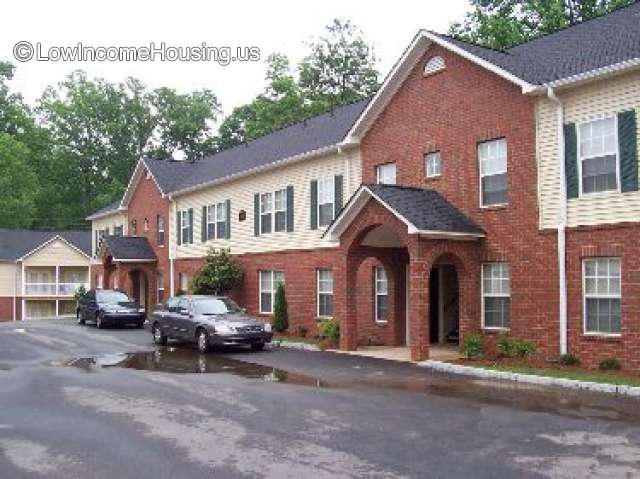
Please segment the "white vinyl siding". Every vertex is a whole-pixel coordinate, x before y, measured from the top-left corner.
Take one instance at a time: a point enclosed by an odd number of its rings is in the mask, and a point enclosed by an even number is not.
[[[260,305],[260,313],[267,314],[272,314],[275,301],[275,296],[278,284],[284,284],[284,273],[280,271],[259,271],[260,295],[259,299]]]
[[[326,177],[318,180],[318,224],[320,227],[327,226],[333,221],[335,212],[334,213],[335,191],[335,181],[334,177]]]
[[[483,327],[487,329],[506,329],[510,327],[510,269],[508,263],[484,263],[482,267],[482,319]]]
[[[109,230],[110,234],[116,234],[117,230],[121,228],[123,236],[127,234],[125,225],[127,224],[127,219],[126,215],[120,212],[118,212],[108,216],[92,221],[92,255],[96,254],[98,243],[98,232],[101,231]],[[93,263],[100,263],[99,259],[95,258]]]
[[[333,278],[333,271],[329,269],[319,269],[317,272],[317,316],[320,318],[331,318],[334,314],[333,289],[334,285]]]
[[[62,240],[56,240],[24,259],[24,266],[89,266],[90,259]]]
[[[388,280],[386,272],[384,268],[378,265],[375,269],[375,322],[387,322],[388,318]]]
[[[507,163],[507,144],[505,138],[485,142],[478,144],[478,154],[480,177],[480,207],[504,205],[508,203],[508,186]]]
[[[396,172],[397,170],[396,163],[386,163],[388,164],[378,165],[376,168],[377,184],[388,184],[392,185],[396,184]]]
[[[16,263],[0,262],[0,297],[11,296],[21,292],[18,287],[18,271]],[[11,318],[4,318],[0,317],[0,319],[13,319]]]
[[[559,93],[564,107],[565,123],[574,123],[578,131],[580,124],[594,119],[611,117],[621,112],[635,109],[638,118],[640,118],[640,72],[634,72],[603,81],[582,86]],[[538,167],[538,183],[540,218],[540,228],[557,228],[560,203],[560,162],[558,155],[557,105],[547,99],[540,98],[536,106],[536,132]],[[570,199],[567,204],[567,226],[572,227],[585,225],[610,224],[624,222],[637,222],[640,217],[640,191],[622,193],[614,190],[590,195],[582,195],[578,198]],[[640,145],[640,128],[638,128],[638,145]]]
[[[590,258],[583,260],[583,285],[584,299],[583,303],[584,313],[584,328],[586,334],[619,335],[621,331],[621,266],[619,258]]]

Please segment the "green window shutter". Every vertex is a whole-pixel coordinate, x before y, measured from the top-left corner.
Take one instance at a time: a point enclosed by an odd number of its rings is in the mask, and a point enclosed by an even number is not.
[[[318,218],[317,214],[318,204],[318,185],[317,180],[312,180],[310,186],[310,227],[313,231],[318,228]]]
[[[202,242],[206,242],[208,238],[207,223],[207,206],[203,206],[202,208],[201,227],[201,240]]]
[[[286,200],[287,216],[286,220],[287,226],[287,232],[294,232],[294,187],[290,185],[286,189]]]
[[[343,175],[336,175],[334,179],[334,198],[335,196],[334,205],[334,220],[341,210],[343,206]]]
[[[621,192],[638,191],[638,156],[637,133],[637,123],[635,110],[618,113],[618,136],[619,144],[620,166]]]
[[[577,157],[577,142],[576,125],[572,123],[564,125],[565,161],[566,188],[567,194],[567,198],[577,198],[579,195],[579,187]]]
[[[258,193],[254,194],[254,236],[259,236],[260,234],[260,195],[261,194]]]
[[[182,212],[178,210],[177,214],[176,223],[176,232],[177,244],[180,245],[182,244],[182,239],[181,235],[182,231],[181,224],[182,226]]]
[[[193,210],[191,207],[188,211],[189,225],[189,239],[188,237],[189,244],[193,244],[193,231],[194,219]]]
[[[226,229],[225,227],[226,235],[226,239],[230,239],[231,237],[231,202],[228,198],[225,202],[226,218]]]

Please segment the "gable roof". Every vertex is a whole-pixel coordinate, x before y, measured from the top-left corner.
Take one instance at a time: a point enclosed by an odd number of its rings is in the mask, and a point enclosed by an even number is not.
[[[96,211],[86,218],[86,220],[94,220],[103,217],[108,216],[120,210],[121,199],[114,202]]]
[[[87,256],[91,256],[91,244],[92,240],[90,231],[51,231],[29,230],[0,229],[0,260],[7,261],[16,261],[28,255],[54,239],[59,238],[68,243]]]
[[[417,234],[428,237],[460,239],[473,239],[485,236],[484,230],[436,191],[404,186],[376,184],[362,184],[323,235],[337,241],[340,236],[357,216],[367,203],[372,198],[386,208],[408,227],[408,234]]]
[[[105,236],[102,240],[99,255],[107,250],[112,257],[114,262],[152,262],[158,260],[149,242],[146,237],[132,236],[112,236]]]

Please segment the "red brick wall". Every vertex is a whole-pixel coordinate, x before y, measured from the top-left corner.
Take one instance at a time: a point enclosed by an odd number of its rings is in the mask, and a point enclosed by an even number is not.
[[[363,179],[365,183],[375,182],[375,165],[396,161],[398,184],[435,189],[484,228],[488,236],[478,244],[482,261],[506,261],[511,265],[512,313],[511,335],[535,340],[544,353],[550,356],[556,355],[558,350],[558,298],[556,238],[554,234],[541,234],[538,229],[534,99],[524,96],[517,86],[435,45],[420,61],[362,141]],[[476,145],[484,140],[506,137],[508,152],[509,206],[482,210],[479,205],[479,172]],[[442,177],[426,180],[422,155],[432,151],[440,151],[442,156]],[[447,66],[443,72],[424,78],[422,71],[426,60],[434,55],[443,56]],[[480,297],[480,277],[475,277],[476,293]],[[481,324],[477,316],[477,328]]]
[[[9,321],[13,320],[14,308],[14,297],[0,297],[0,321]],[[20,319],[19,303],[16,305],[18,309],[16,313],[16,319]]]

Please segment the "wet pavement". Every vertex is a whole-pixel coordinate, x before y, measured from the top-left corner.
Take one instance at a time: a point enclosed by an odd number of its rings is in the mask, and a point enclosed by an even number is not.
[[[44,477],[59,478],[177,478],[216,477],[286,478],[505,477],[640,477],[640,400],[510,383],[497,383],[432,373],[415,365],[335,354],[278,349],[257,353],[224,349],[204,356],[185,344],[154,348],[149,333],[141,330],[98,330],[65,322],[26,322],[19,325],[0,323],[0,478]]]

